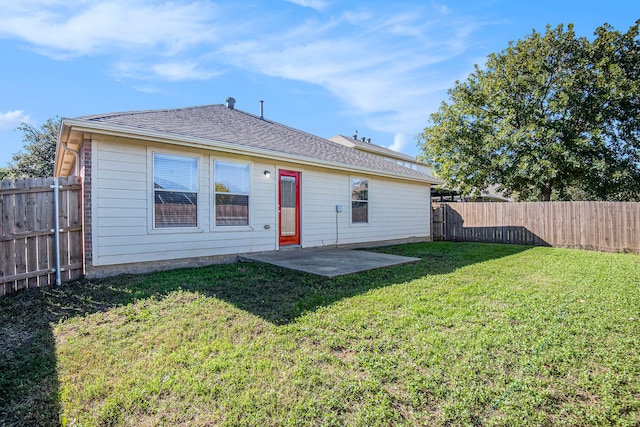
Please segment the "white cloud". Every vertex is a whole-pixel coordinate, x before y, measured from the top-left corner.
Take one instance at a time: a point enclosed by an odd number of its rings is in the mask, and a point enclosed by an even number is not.
[[[15,111],[0,112],[0,130],[9,129],[14,129],[24,122],[30,122],[30,116],[26,114],[21,110],[13,110]]]
[[[197,59],[191,60],[167,62],[153,64],[130,62],[120,62],[116,64],[112,73],[119,78],[125,78],[148,81],[151,80],[172,82],[190,80],[207,80],[215,76],[223,74],[223,72],[211,69],[199,63]],[[137,84],[137,88],[144,87],[148,87],[148,85],[141,86]]]
[[[184,80],[205,80],[220,74],[219,66],[208,67],[210,62],[202,53],[203,49],[216,51],[219,35],[228,33],[227,28],[234,26],[222,7],[207,1],[193,0],[174,2],[139,0],[72,0],[65,2],[57,0],[26,0],[15,2],[0,0],[4,15],[0,22],[0,38],[15,38],[26,42],[39,53],[60,60],[89,55],[107,55],[116,57],[110,71],[113,76],[120,79],[179,81]]]
[[[459,56],[467,50],[472,36],[480,24],[442,5],[414,5],[403,10],[396,5],[370,7],[366,5],[354,8],[342,5],[341,15],[317,14],[305,9],[297,11],[302,16],[314,16],[313,20],[300,20],[294,27],[278,13],[265,13],[263,9],[238,2],[195,0],[172,1],[168,0],[0,0],[3,16],[0,22],[0,37],[23,40],[44,54],[60,59],[76,56],[105,54],[113,57],[110,71],[116,78],[134,80],[137,90],[156,91],[154,84],[160,81],[207,80],[232,67],[249,72],[308,83],[324,88],[337,99],[339,112],[367,125],[375,131],[410,134],[426,124],[429,115],[452,82],[452,75],[434,75],[432,66]],[[286,0],[298,5],[315,9],[327,8],[331,0]],[[333,11],[341,4],[331,3]]]
[[[155,86],[151,85],[143,84],[145,85],[133,85],[132,88],[137,91],[140,92],[148,94],[152,94],[161,93],[162,91],[161,89]]]
[[[469,37],[477,26],[473,21],[448,16],[447,20],[439,20],[441,10],[419,10],[394,14],[384,10],[373,13],[365,11],[349,12],[339,18],[323,23],[306,21],[284,33],[268,35],[259,40],[250,39],[224,46],[221,50],[232,64],[242,69],[255,70],[267,75],[310,83],[324,87],[341,101],[343,110],[352,115],[358,115],[376,130],[396,133],[403,130],[412,133],[425,125],[432,107],[430,99],[442,99],[442,92],[451,85],[451,76],[432,76],[431,66],[451,59],[466,51]]]
[[[451,13],[451,9],[447,6],[443,4],[434,4],[434,6],[438,11],[440,13],[444,15],[447,15]]]
[[[321,10],[327,7],[328,5],[329,4],[325,1],[319,0],[286,0],[286,1],[300,6],[312,8],[317,10]]]
[[[152,70],[160,77],[169,81],[190,80],[206,80],[219,73],[216,73],[212,71],[206,71],[199,68],[198,64],[191,62],[186,62],[182,63],[167,63],[157,64],[152,67]]]
[[[49,56],[59,57],[116,52],[121,49],[159,48],[166,53],[175,52],[197,43],[215,40],[216,34],[208,23],[213,17],[215,11],[209,3],[197,2],[183,4],[169,3],[154,4],[137,1],[110,0],[112,1],[80,1],[56,4],[52,1],[30,1],[10,8],[0,21],[0,37],[21,39],[30,43]]]
[[[395,151],[401,152],[407,147],[408,143],[408,138],[406,134],[402,133],[396,133],[394,137],[394,142],[388,148]]]

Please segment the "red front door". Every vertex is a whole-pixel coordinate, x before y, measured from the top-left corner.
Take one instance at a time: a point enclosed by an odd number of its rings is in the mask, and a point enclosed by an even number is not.
[[[279,232],[279,245],[300,245],[300,172],[280,170],[278,175],[279,179],[278,204]]]

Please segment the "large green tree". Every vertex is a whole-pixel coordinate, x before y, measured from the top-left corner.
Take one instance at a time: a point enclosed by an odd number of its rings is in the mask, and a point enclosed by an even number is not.
[[[27,123],[23,123],[16,129],[23,132],[23,140],[24,144],[23,148],[20,152],[13,154],[12,159],[8,166],[6,177],[11,178],[44,177],[48,177],[53,176],[56,144],[60,121],[59,117],[54,117],[47,120],[39,129]]]
[[[572,25],[546,28],[544,35],[535,31],[524,39],[509,43],[505,50],[489,55],[484,68],[477,66],[465,81],[457,81],[448,93],[450,97],[431,118],[430,124],[420,136],[423,158],[432,163],[438,176],[465,194],[476,195],[491,185],[497,185],[499,190],[520,200],[541,200],[581,198],[619,200],[640,200],[640,42],[638,38],[639,21],[624,34],[605,24],[596,30],[593,41],[575,35]]]

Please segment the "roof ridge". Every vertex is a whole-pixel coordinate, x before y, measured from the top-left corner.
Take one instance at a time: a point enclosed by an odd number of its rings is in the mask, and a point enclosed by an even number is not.
[[[205,104],[201,105],[185,107],[171,108],[166,108],[145,110],[141,110],[129,111],[106,113],[94,115],[83,116],[77,117],[78,119],[91,120],[95,120],[111,118],[127,116],[131,116],[149,113],[155,113],[177,111],[187,110],[206,107],[220,106],[224,106],[224,104]]]

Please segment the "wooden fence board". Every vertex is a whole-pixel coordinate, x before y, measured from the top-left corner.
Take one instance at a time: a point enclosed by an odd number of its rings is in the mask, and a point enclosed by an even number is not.
[[[81,195],[80,191],[66,191],[68,199],[68,209],[69,223],[67,227],[69,238],[69,257],[68,262],[69,280],[74,280],[80,277],[84,272],[82,265],[82,243],[83,245],[82,236],[81,201]],[[72,266],[80,264],[81,268],[73,268]],[[80,247],[80,251],[76,249]]]
[[[49,242],[51,234],[53,217],[53,200],[52,198],[53,192],[50,190],[46,192],[40,192],[36,194],[37,202],[37,221],[38,231],[43,232],[37,237],[38,257],[38,271],[44,271],[48,270],[50,265],[49,254],[54,249],[49,247]],[[39,276],[39,286],[49,285],[51,277],[48,273]],[[53,179],[47,178],[42,180],[42,187],[47,188],[53,184]]]
[[[14,197],[10,196],[3,196],[2,211],[2,228],[3,234],[15,234],[14,207]],[[15,245],[15,240],[5,242],[4,248],[3,271],[3,276],[10,276],[15,275],[14,251]],[[3,283],[3,293],[5,295],[14,291],[14,282]],[[14,188],[14,180],[3,180],[0,186],[0,189],[7,189]]]
[[[14,229],[16,234],[22,233],[26,231],[26,218],[25,193],[15,193],[14,218],[15,224]],[[21,238],[15,240],[15,245],[14,249],[15,253],[15,270],[17,276],[27,272],[26,257],[26,244],[25,239]],[[26,288],[26,279],[20,279],[16,281],[16,289],[21,289]],[[15,188],[26,188],[26,180],[22,179],[16,181]]]
[[[443,209],[434,209],[431,216],[432,226],[431,225],[433,240],[444,240],[444,220]]]
[[[64,232],[60,232],[60,257],[61,277],[62,281],[68,281],[68,273],[64,267],[66,266],[68,258],[68,233]],[[68,226],[68,200],[66,191],[59,191],[59,203],[60,209],[59,222],[59,226],[61,230]]]
[[[630,202],[528,202],[524,203],[466,203],[434,204],[433,240],[472,241],[519,244],[530,245],[545,245],[608,251],[627,251],[640,253],[640,203]]]
[[[23,194],[26,200],[26,230],[33,230],[37,229],[37,211],[36,213],[37,194],[32,192]],[[26,241],[26,247],[27,263],[26,267],[27,271],[38,271],[37,252],[37,237],[27,235],[24,237]],[[38,276],[28,278],[27,283],[27,287],[29,288],[38,286]],[[27,179],[27,187],[32,188],[38,186],[38,181],[34,178]]]

